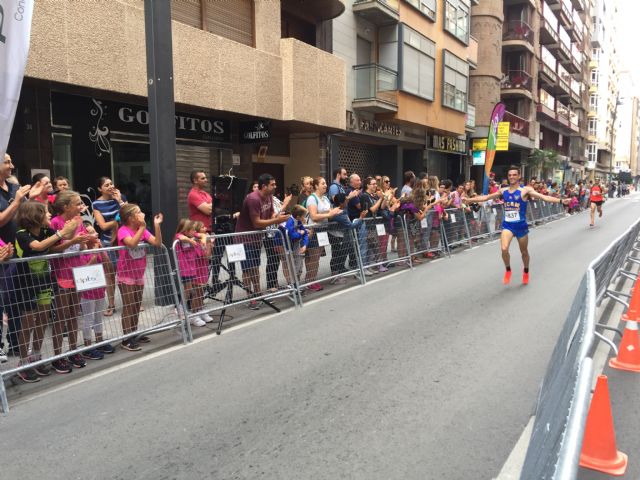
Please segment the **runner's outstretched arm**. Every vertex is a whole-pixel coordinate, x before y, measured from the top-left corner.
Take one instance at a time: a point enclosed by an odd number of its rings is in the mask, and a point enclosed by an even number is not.
[[[480,195],[472,197],[464,197],[461,199],[463,203],[468,204],[476,203],[480,203],[499,198],[502,194],[502,190],[494,193],[486,195]]]
[[[529,187],[525,187],[525,194],[530,198],[542,200],[551,203],[559,203],[568,204],[570,199],[563,199],[546,195],[541,194],[537,192],[533,189]]]

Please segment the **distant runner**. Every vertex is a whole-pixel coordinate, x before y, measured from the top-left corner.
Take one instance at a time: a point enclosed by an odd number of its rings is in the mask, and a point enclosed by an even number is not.
[[[600,179],[596,177],[594,185],[590,188],[590,227],[595,227],[595,212],[597,207],[599,217],[603,216],[602,206],[604,202],[603,190],[600,184]]]
[[[552,203],[568,203],[568,201],[538,193],[530,186],[520,186],[520,171],[518,167],[512,166],[508,169],[507,175],[510,186],[501,188],[495,193],[463,199],[464,203],[479,203],[502,198],[504,211],[502,224],[501,243],[502,258],[506,269],[503,280],[505,285],[510,283],[511,277],[510,256],[509,249],[512,239],[516,237],[519,245],[524,267],[522,282],[526,286],[529,282],[529,265],[530,257],[528,251],[528,227],[526,218],[527,200],[536,199]]]

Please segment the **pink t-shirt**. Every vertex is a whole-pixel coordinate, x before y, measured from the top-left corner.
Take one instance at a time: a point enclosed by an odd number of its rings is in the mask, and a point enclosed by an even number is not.
[[[0,241],[0,247],[4,247],[6,244],[1,238]]]
[[[193,278],[196,274],[196,268],[197,256],[196,247],[190,243],[185,241],[179,241],[176,246],[176,251],[180,276],[182,278]],[[175,236],[176,240],[178,239],[178,235]]]
[[[137,279],[135,280],[143,279],[146,266],[146,248],[141,243],[149,239],[152,235],[146,228],[137,247],[133,248],[127,248],[119,252],[119,259],[117,263],[117,274],[118,278]],[[121,226],[118,230],[117,234],[118,246],[125,246],[124,241],[125,238],[135,236],[136,231],[126,226]]]
[[[209,276],[209,272],[208,268],[209,262],[208,257],[207,259],[205,248],[200,244],[198,244],[195,249],[196,250],[195,273],[195,283],[199,285],[203,285],[207,283]]]
[[[83,259],[81,254],[64,258],[54,259],[51,262],[53,276],[58,280],[67,281],[73,281],[73,268],[84,265],[87,261]],[[63,229],[66,221],[62,216],[59,215],[51,219],[51,228],[58,231]],[[75,237],[79,235],[88,233],[81,221],[73,236]],[[63,251],[66,252],[80,252],[81,248],[80,244],[74,244]],[[61,239],[58,243],[65,241]],[[73,288],[73,286],[65,288]]]
[[[207,231],[211,233],[212,221],[212,216],[203,213],[197,208],[204,203],[208,204],[212,203],[212,196],[207,192],[193,187],[188,194],[188,199],[189,219],[196,221],[200,221],[204,224]]]

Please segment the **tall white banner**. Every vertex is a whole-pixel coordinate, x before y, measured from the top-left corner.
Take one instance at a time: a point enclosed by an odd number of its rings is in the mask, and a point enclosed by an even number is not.
[[[13,124],[27,61],[29,48],[31,24],[34,4],[34,0],[0,0],[0,161],[4,158]]]

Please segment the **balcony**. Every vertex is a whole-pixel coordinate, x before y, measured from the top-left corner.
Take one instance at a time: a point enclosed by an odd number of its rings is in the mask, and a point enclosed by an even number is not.
[[[576,134],[580,132],[579,123],[579,119],[577,114],[572,110],[569,115],[569,127],[571,131],[571,132]]]
[[[558,76],[553,67],[552,67],[541,60],[539,70],[539,81],[547,86],[551,89],[555,89],[557,85],[558,81]]]
[[[548,120],[556,122],[556,116],[555,107],[551,107],[554,105],[555,106],[555,100],[552,96],[547,96],[547,101],[538,102],[536,108],[538,114],[537,116],[539,121]]]
[[[568,107],[560,103],[557,103],[557,113],[556,118],[557,122],[561,124],[562,126],[569,127],[570,122],[569,119],[570,115]]]
[[[540,18],[540,43],[545,45],[552,44],[557,44],[559,40],[557,31],[558,27],[558,21],[547,2],[542,1],[542,15]]]
[[[510,51],[524,48],[534,53],[533,43],[534,35],[533,31],[530,25],[523,21],[519,20],[514,20],[506,22],[505,21],[503,35],[503,51]]]
[[[353,13],[378,26],[396,23],[399,21],[399,0],[355,0],[353,4]],[[314,2],[306,2],[310,3]]]
[[[281,5],[282,9],[289,12],[300,15],[301,14],[306,17],[310,17],[319,21],[325,21],[330,20],[339,16],[345,11],[345,2],[342,0],[319,0],[312,2],[308,2],[304,0],[282,0]]]
[[[467,106],[467,111],[465,117],[465,130],[470,131],[474,131],[475,129],[476,122],[475,115],[476,110],[474,105],[468,103]]]
[[[398,108],[397,101],[397,72],[376,64],[366,64],[353,66],[355,81],[355,93],[352,106],[355,110],[376,113],[390,113],[397,112]]]
[[[576,42],[581,43],[583,38],[584,26],[581,18],[579,13],[574,10],[572,14],[572,25],[567,28],[573,41]]]
[[[521,70],[509,70],[501,82],[501,94],[505,96],[518,96],[523,95],[532,100],[532,77],[528,72]]]
[[[523,118],[516,115],[508,111],[506,111],[503,118],[503,121],[508,121],[510,124],[510,132],[514,134],[520,135],[524,137],[529,137],[529,129],[530,125],[528,121]]]
[[[560,0],[560,2],[553,3],[549,1],[551,9],[555,12],[559,19],[561,24],[568,28],[572,22],[572,8],[570,0]]]
[[[585,7],[584,4],[584,0],[572,0],[573,7],[574,7],[576,11],[580,12],[584,11]]]
[[[573,43],[571,49],[571,61],[567,63],[567,69],[572,73],[579,73],[582,69],[582,65],[584,60],[584,56],[582,52],[578,49],[577,44]]]

